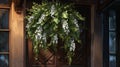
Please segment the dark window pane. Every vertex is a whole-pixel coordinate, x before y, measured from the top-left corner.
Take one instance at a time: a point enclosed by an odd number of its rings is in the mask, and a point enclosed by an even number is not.
[[[115,32],[109,32],[109,49],[110,53],[115,53],[116,51],[116,36]]]
[[[0,29],[8,29],[8,25],[9,25],[8,23],[9,21],[8,22],[9,16],[8,17],[9,12],[8,14],[9,11],[5,9],[0,9]]]
[[[116,67],[116,56],[111,56],[110,54],[109,59],[109,67]]]
[[[9,36],[8,32],[0,32],[0,52],[8,52],[8,48],[9,40]]]
[[[7,4],[8,2],[8,0],[0,0],[0,4]]]
[[[109,14],[109,30],[115,30],[116,26],[116,16],[115,11],[110,11]]]
[[[9,63],[8,59],[8,55],[0,55],[0,67],[8,67]]]

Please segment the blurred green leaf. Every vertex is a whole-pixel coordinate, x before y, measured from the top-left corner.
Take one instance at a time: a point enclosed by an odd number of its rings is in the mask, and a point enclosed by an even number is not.
[[[67,11],[64,11],[62,14],[63,19],[64,18],[68,18],[68,14]]]

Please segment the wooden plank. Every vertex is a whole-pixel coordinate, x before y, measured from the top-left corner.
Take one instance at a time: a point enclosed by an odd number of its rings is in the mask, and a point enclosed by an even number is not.
[[[10,60],[10,64],[9,62],[10,66],[11,67],[25,67],[25,46],[24,42],[25,44],[24,37],[24,13],[22,10],[21,13],[17,13],[15,9],[15,4],[13,1],[11,6],[10,13],[10,17],[9,15],[10,19],[9,26],[10,30],[10,34],[9,39],[10,47],[9,45],[10,49],[10,56],[9,54]],[[25,9],[23,8],[22,8],[23,10]]]
[[[33,62],[32,63],[33,59],[33,55],[32,50],[33,52],[32,47],[32,43],[29,39],[28,41],[28,47],[27,45],[28,49],[28,65],[27,66],[31,67]]]
[[[103,67],[103,56],[102,58],[103,54],[103,50],[102,45],[103,45],[102,38],[102,32],[101,34],[102,30],[101,31],[102,27],[102,24],[101,23],[100,16],[95,13],[97,12],[95,12],[97,8],[96,9],[96,5],[91,5],[91,38],[92,36],[91,41],[91,67]]]

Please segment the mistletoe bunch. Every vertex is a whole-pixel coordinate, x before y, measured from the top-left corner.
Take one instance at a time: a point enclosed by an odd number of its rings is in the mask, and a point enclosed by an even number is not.
[[[61,47],[64,47],[65,53],[66,51],[66,56],[68,59],[69,64],[71,64],[73,55],[74,55],[74,52],[76,47],[75,42],[81,43],[79,42],[81,42],[80,37],[80,33],[82,32],[79,32],[83,29],[81,25],[81,24],[84,19],[79,12],[76,11],[72,8],[73,6],[69,4],[62,4],[58,2],[42,2],[41,4],[33,3],[33,5],[31,9],[29,10],[29,14],[26,16],[27,20],[26,30],[27,32],[28,37],[32,40],[33,44],[33,50],[35,54],[35,57],[38,57],[40,49],[47,49],[51,47],[51,46],[54,48],[51,48],[56,50],[58,45],[58,41],[60,41],[57,39],[61,39],[64,43],[65,44]]]

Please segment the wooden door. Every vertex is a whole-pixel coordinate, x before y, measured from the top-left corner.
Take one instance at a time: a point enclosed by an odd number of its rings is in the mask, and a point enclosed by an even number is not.
[[[35,61],[34,58],[34,54],[32,50],[32,42],[29,40],[28,39],[27,45],[28,49],[27,47],[27,67],[90,67],[90,63],[91,59],[90,58],[91,46],[90,31],[91,31],[90,27],[91,29],[90,25],[90,21],[91,17],[90,12],[91,14],[90,10],[91,12],[90,8],[91,10],[90,6],[78,5],[80,6],[76,6],[76,8],[82,15],[86,17],[86,19],[84,23],[82,24],[87,28],[85,29],[84,29],[81,35],[81,36],[83,43],[82,45],[77,45],[77,47],[75,51],[75,55],[73,59],[72,65],[70,66],[67,65],[67,62],[65,58],[64,53],[65,52],[61,51],[63,50],[58,48],[58,52],[56,53],[54,53],[51,51],[50,50],[46,52],[43,51],[45,50],[41,50],[40,59],[39,61]],[[57,45],[61,45],[63,43],[60,43]]]

